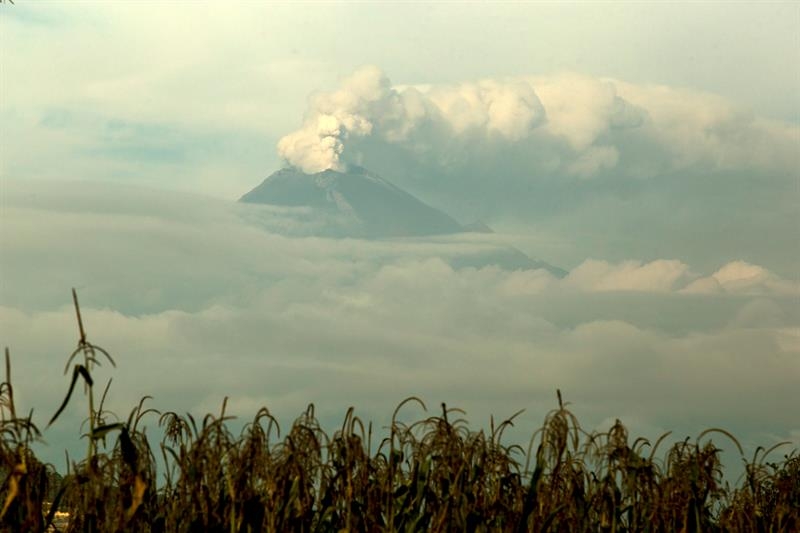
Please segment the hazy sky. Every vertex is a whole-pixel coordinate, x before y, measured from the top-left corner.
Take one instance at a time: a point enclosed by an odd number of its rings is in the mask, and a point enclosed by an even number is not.
[[[22,178],[85,178],[134,182],[234,198],[281,164],[274,147],[279,138],[300,125],[310,92],[335,89],[339,81],[363,65],[376,65],[396,84],[457,84],[479,80],[573,72],[641,84],[658,84],[717,94],[757,115],[799,124],[800,77],[796,67],[800,45],[797,3],[728,3],[521,3],[492,5],[481,3],[297,3],[257,5],[212,2],[188,9],[178,4],[24,2],[2,8],[2,124],[15,132],[4,147],[3,172]],[[47,148],[48,164],[39,154]]]
[[[800,187],[800,8],[797,3],[285,3],[56,3],[20,1],[0,7],[0,341],[13,350],[17,392],[45,419],[67,384],[59,370],[75,339],[68,289],[79,287],[91,337],[118,356],[111,402],[125,413],[142,394],[154,395],[159,408],[215,410],[226,393],[240,414],[251,415],[264,403],[286,418],[315,400],[332,420],[353,404],[379,419],[408,394],[464,406],[477,423],[527,407],[530,427],[539,422],[559,386],[591,425],[619,417],[645,432],[726,426],[752,444],[800,438],[800,428],[787,407],[800,399]],[[467,223],[481,219],[498,234],[391,242],[288,237],[271,232],[234,200],[286,163],[311,171],[361,164]],[[562,281],[541,271],[453,268],[447,259],[496,245],[513,245],[530,255],[571,271]],[[51,442],[72,436],[68,428],[51,429]]]

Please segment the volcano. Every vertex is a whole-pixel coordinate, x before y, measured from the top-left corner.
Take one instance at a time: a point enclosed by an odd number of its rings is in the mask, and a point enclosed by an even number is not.
[[[262,183],[241,197],[240,202],[247,204],[259,204],[266,209],[264,213],[250,212],[249,216],[259,224],[273,231],[291,236],[320,236],[324,237],[380,239],[405,238],[409,239],[469,233],[493,234],[491,228],[480,222],[464,226],[444,212],[429,205],[384,179],[360,167],[350,167],[347,172],[328,170],[313,174],[306,174],[294,168],[284,168],[267,177]],[[479,268],[490,265],[495,265],[507,270],[532,269],[545,269],[557,277],[562,277],[567,273],[560,268],[532,259],[514,247],[484,242],[467,250],[459,244],[457,239],[448,244],[446,238],[435,239],[439,244],[439,255],[456,268]]]
[[[241,198],[240,202],[290,207],[310,208],[326,215],[329,220],[336,220],[344,232],[360,237],[404,237],[425,236],[458,233],[465,231],[458,222],[442,211],[430,206],[384,179],[359,167],[352,167],[346,172],[327,170],[310,175],[291,168],[282,169],[272,174],[259,185]]]

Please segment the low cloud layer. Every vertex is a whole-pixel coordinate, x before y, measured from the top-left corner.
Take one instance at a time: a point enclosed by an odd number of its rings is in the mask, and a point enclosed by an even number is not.
[[[542,270],[506,271],[496,267],[454,269],[444,258],[487,244],[480,241],[504,236],[462,236],[424,240],[370,241],[286,237],[268,232],[232,204],[193,197],[87,184],[64,189],[10,183],[4,210],[0,337],[11,349],[19,404],[34,408],[42,421],[58,403],[67,383],[60,370],[77,337],[68,289],[77,286],[90,339],[113,352],[120,368],[98,370],[98,380],[114,377],[109,407],[123,414],[144,394],[153,395],[155,408],[200,411],[217,409],[226,394],[234,414],[246,417],[265,404],[286,421],[312,401],[331,424],[350,404],[380,424],[402,398],[416,393],[434,405],[441,401],[464,407],[476,425],[526,407],[519,437],[535,426],[553,402],[554,388],[561,388],[585,423],[593,425],[618,416],[645,433],[673,428],[681,435],[719,424],[749,443],[761,443],[799,430],[786,407],[798,401],[795,384],[800,376],[798,286],[758,266],[731,258],[712,271],[697,271],[678,259],[611,261],[588,258],[561,280]],[[46,433],[58,461],[61,443],[77,440],[68,430],[82,415],[76,406],[60,428]]]

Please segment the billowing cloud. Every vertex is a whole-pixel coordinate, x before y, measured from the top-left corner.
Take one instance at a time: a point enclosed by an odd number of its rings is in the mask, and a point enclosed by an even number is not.
[[[753,294],[767,294],[777,292],[800,295],[800,283],[781,279],[773,273],[760,266],[741,261],[734,261],[725,265],[710,276],[697,279],[682,290],[688,293],[708,293],[723,292]]]
[[[486,149],[495,151],[493,157],[507,157],[510,151],[529,160],[530,179],[539,178],[542,172],[589,178],[606,170],[640,178],[687,168],[724,169],[738,168],[789,169],[798,161],[794,149],[800,141],[799,127],[761,118],[715,95],[660,86],[648,86],[575,74],[482,80],[461,84],[394,87],[383,72],[375,67],[364,67],[343,80],[337,90],[312,96],[302,128],[285,136],[278,144],[279,154],[289,163],[311,173],[330,168],[341,170],[348,163],[360,163],[370,157],[363,138],[400,148],[410,159],[468,166],[476,155],[470,150],[478,145],[477,157],[487,158]],[[447,157],[455,151],[460,158]]]
[[[563,74],[545,78],[531,78],[527,80],[541,98],[547,112],[548,121],[544,128],[551,136],[564,138],[576,152],[583,152],[612,129],[636,128],[642,125],[647,118],[647,113],[644,109],[638,108],[619,96],[615,84],[610,81],[574,74]]]
[[[594,291],[620,291],[631,290],[649,292],[671,292],[678,281],[688,275],[688,266],[677,260],[659,260],[644,264],[637,261],[627,261],[614,266],[605,261],[587,260],[579,266],[571,271],[564,281],[566,285]]]
[[[338,89],[311,97],[302,127],[282,138],[278,150],[286,162],[310,172],[356,164],[367,168],[467,224],[479,218],[498,228],[526,233],[534,230],[565,244],[550,261],[574,267],[588,256],[619,262],[632,258],[678,258],[705,272],[733,260],[757,263],[785,278],[798,270],[798,255],[779,252],[795,247],[798,218],[796,180],[800,159],[800,126],[763,117],[721,96],[686,88],[638,83],[574,73],[482,79],[456,84],[394,85],[378,67],[365,67],[342,81]],[[714,283],[706,279],[691,289]]]
[[[413,86],[401,91],[393,87],[384,73],[375,67],[364,67],[342,81],[339,90],[312,95],[304,126],[300,129],[283,137],[278,144],[279,154],[289,163],[309,173],[330,169],[342,170],[345,165],[343,155],[348,138],[374,136],[389,143],[407,144],[413,149],[437,149],[426,146],[425,138],[431,129],[458,138],[487,137],[504,139],[510,142],[516,142],[529,136],[531,130],[543,121],[544,110],[530,85],[520,80],[502,81],[488,80],[451,87],[437,87],[423,93]]]
[[[697,164],[711,168],[781,169],[788,172],[794,169],[798,161],[795,150],[800,142],[800,129],[797,125],[759,117],[751,111],[717,95],[664,86],[645,86],[615,81],[621,94],[630,102],[647,110],[653,127],[650,133],[654,141],[665,148],[672,156],[674,168],[683,168]]]

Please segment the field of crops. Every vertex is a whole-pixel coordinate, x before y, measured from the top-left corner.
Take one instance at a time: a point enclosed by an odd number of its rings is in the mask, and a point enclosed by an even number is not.
[[[319,531],[800,531],[800,455],[779,445],[759,450],[745,461],[745,474],[732,486],[724,482],[718,443],[724,440],[742,452],[735,438],[722,429],[708,429],[695,439],[673,442],[667,433],[655,442],[633,438],[619,421],[605,432],[585,432],[560,396],[527,447],[503,444],[503,435],[515,417],[480,431],[470,430],[460,410],[441,405],[428,417],[412,423],[400,422],[400,412],[411,403],[426,407],[418,398],[408,398],[397,407],[390,426],[377,436],[370,425],[348,411],[338,431],[323,432],[312,405],[288,428],[281,428],[265,407],[238,434],[230,431],[225,411],[199,419],[171,412],[160,413],[148,408],[144,397],[123,423],[112,423],[90,374],[100,358],[113,362],[107,352],[87,340],[75,297],[80,340],[67,365],[73,369],[67,395],[50,422],[55,423],[68,402],[86,401],[88,433],[86,457],[72,463],[65,477],[37,459],[30,448],[41,431],[15,407],[9,354],[6,350],[6,376],[1,388],[0,493],[0,528],[16,531]],[[143,431],[144,420],[157,420],[164,436],[160,442],[150,442]]]

